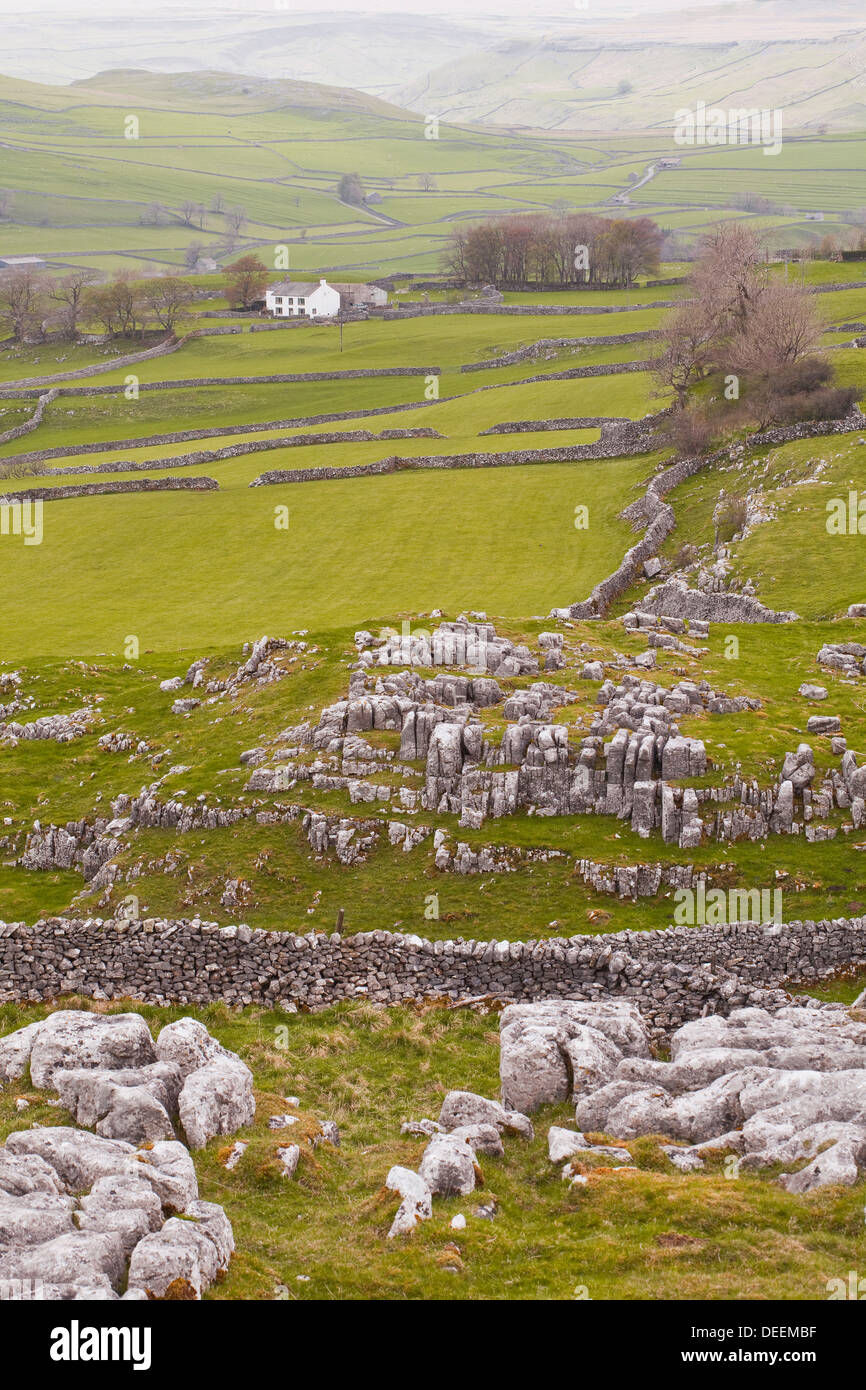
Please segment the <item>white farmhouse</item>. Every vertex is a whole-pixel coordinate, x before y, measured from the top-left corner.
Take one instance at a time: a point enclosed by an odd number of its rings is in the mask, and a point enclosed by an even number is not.
[[[265,309],[276,317],[301,316],[321,318],[332,317],[340,313],[341,295],[323,277],[318,283],[286,281],[278,282],[267,287],[265,297]]]

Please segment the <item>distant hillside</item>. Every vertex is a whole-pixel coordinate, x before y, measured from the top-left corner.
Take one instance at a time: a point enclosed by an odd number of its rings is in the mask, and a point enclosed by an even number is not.
[[[9,75],[35,82],[70,83],[97,76],[90,88],[105,88],[105,71],[146,69],[150,73],[183,74],[183,91],[193,92],[189,74],[200,70],[207,98],[214,74],[238,74],[237,96],[252,90],[265,107],[276,98],[306,101],[292,86],[297,83],[362,92],[440,118],[552,129],[643,130],[668,127],[676,107],[695,100],[785,108],[787,129],[854,129],[866,126],[866,93],[862,77],[866,55],[866,11],[861,0],[750,0],[662,0],[637,10],[635,0],[590,0],[582,10],[571,0],[527,0],[525,12],[472,13],[472,3],[415,13],[303,12],[303,4],[256,9],[210,8],[204,23],[200,14],[178,10],[107,14],[16,15],[4,18],[2,68]],[[224,75],[219,90],[226,101],[235,94]],[[153,78],[147,94],[156,98],[159,82]]]
[[[4,16],[2,66],[5,72],[35,81],[68,82],[108,68],[132,67],[164,72],[186,72],[198,68],[248,74],[261,78],[299,80],[385,92],[501,37],[502,25],[434,15],[391,14],[304,14],[272,6],[247,13],[210,9],[206,12],[160,11],[52,16],[49,26],[43,14]]]
[[[8,77],[0,77],[0,99],[36,108],[61,109],[79,104],[96,106],[126,104],[137,99],[151,109],[186,109],[197,112],[246,113],[292,107],[402,117],[408,113],[375,96],[348,88],[287,79],[269,80],[223,72],[207,71],[164,74],[138,69],[109,69],[90,77],[73,81],[66,87],[51,86]]]
[[[702,100],[710,105],[783,108],[786,128],[806,130],[825,124],[835,131],[866,128],[866,90],[862,76],[866,60],[866,28],[840,37],[790,41],[674,42],[597,43],[574,34],[534,40],[510,40],[443,66],[392,93],[393,100],[413,110],[437,114],[443,119],[550,128],[594,130],[671,129],[676,109]],[[715,32],[726,31],[718,21]]]

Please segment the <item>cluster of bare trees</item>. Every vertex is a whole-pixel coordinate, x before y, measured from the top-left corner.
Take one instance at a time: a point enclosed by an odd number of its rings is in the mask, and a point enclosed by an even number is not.
[[[556,216],[512,214],[490,219],[469,228],[456,228],[445,256],[445,267],[450,274],[467,284],[489,283],[501,286],[532,284],[578,285],[589,283],[623,286],[631,284],[638,275],[657,272],[664,235],[650,218],[609,219],[590,213],[573,213]]]
[[[95,326],[112,335],[125,337],[142,336],[147,329],[172,333],[186,312],[194,296],[193,286],[179,277],[168,275],[141,282],[131,271],[121,272],[103,283],[95,283],[92,271],[80,270],[54,280],[28,266],[0,272],[0,331],[17,341],[36,341],[48,334],[56,334],[73,341],[84,326]]]
[[[672,391],[678,409],[672,425],[673,438],[686,453],[704,447],[731,429],[750,423],[762,428],[774,423],[843,416],[857,397],[856,389],[834,388],[831,364],[816,353],[822,330],[814,296],[804,287],[771,274],[761,244],[753,231],[739,223],[724,223],[704,239],[689,280],[688,297],[670,317],[664,328],[664,349],[655,369],[664,391]]]
[[[191,228],[197,226],[200,231],[204,231],[208,210],[202,203],[189,199],[183,201],[177,209],[171,209],[158,201],[148,204],[140,214],[139,221],[142,226],[162,227],[179,222],[182,226]],[[217,193],[212,200],[210,211],[223,218],[222,246],[216,249],[232,251],[236,248],[244,226],[248,220],[247,208],[239,205],[228,207],[222,194]]]
[[[840,257],[843,251],[866,251],[866,232],[853,230],[849,233],[836,235],[826,234],[818,241],[812,244],[805,253],[809,258],[815,260],[831,260]]]

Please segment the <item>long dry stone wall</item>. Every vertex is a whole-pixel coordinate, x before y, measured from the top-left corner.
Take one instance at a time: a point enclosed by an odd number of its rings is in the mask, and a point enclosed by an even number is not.
[[[441,368],[437,366],[404,367],[349,369],[341,371],[221,377],[189,378],[142,383],[138,384],[138,391],[177,390],[213,386],[243,386],[263,384],[288,384],[308,382],[385,377],[441,376]],[[62,387],[63,396],[85,396],[119,394],[128,389],[122,384],[91,387]],[[0,391],[0,399],[24,399],[38,396],[38,390]],[[124,359],[116,359],[111,365],[111,370],[124,364]],[[44,380],[57,382],[57,377]],[[77,374],[69,373],[69,379]]]
[[[142,460],[112,460],[99,464],[87,464],[73,465],[45,471],[49,476],[107,472],[127,472],[191,467],[256,453],[304,446],[419,438],[442,438],[438,431],[424,427],[384,430],[377,433],[362,430],[276,437],[272,439],[248,441],[214,450],[201,450],[171,457]]]
[[[106,362],[47,376],[21,379],[17,384],[22,387],[37,387],[54,385],[66,380],[79,379],[112,371],[130,365],[174,352],[197,334],[188,334],[179,339],[171,336],[152,347],[139,352],[113,358]],[[3,391],[3,398],[16,392]]]
[[[595,417],[563,417],[544,420],[521,420],[498,423],[479,432],[481,436],[528,432],[529,433],[580,429],[610,426],[623,426],[631,422],[629,417]]]
[[[86,484],[31,488],[5,492],[0,498],[0,503],[5,502],[32,500],[51,501],[98,495],[160,491],[207,491],[220,490],[216,479],[204,476],[188,478],[174,478],[140,479]]]
[[[493,369],[517,364],[534,358],[542,351],[573,347],[597,347],[622,345],[656,338],[660,336],[658,329],[631,333],[574,338],[543,339],[524,347],[491,359],[462,365],[459,370],[464,373]]]
[[[608,441],[546,449],[513,451],[490,453],[473,452],[457,455],[407,457],[394,456],[369,464],[342,468],[325,466],[288,470],[271,470],[260,475],[249,486],[259,486],[388,474],[402,471],[448,469],[472,469],[522,466],[549,463],[626,457],[647,452],[654,447],[647,433],[629,443],[617,434],[612,434]]]
[[[10,464],[26,466],[64,457],[78,457],[93,453],[103,453],[118,449],[133,449],[196,441],[201,439],[294,428],[417,410],[453,398],[449,397],[371,408],[304,416],[278,420],[234,425],[224,425],[124,439],[53,447],[5,457],[0,461],[4,465]],[[49,393],[52,399],[64,395],[63,391],[58,389]],[[390,432],[382,431],[377,437],[386,438]],[[316,436],[322,442],[328,442],[328,436]],[[429,437],[440,437],[437,432],[430,430]]]
[[[784,982],[814,979],[866,961],[866,920],[857,918],[763,926],[754,924],[529,941],[428,941],[416,936],[376,931],[348,937],[255,930],[245,926],[220,927],[198,921],[120,921],[48,919],[32,925],[0,924],[0,1000],[49,1000],[70,992],[153,1002],[261,1004],[314,1008],[347,998],[363,998],[385,1004],[416,998],[492,996],[503,1000],[624,998],[636,1002],[659,1034],[701,1015],[766,1001]]]
[[[558,380],[576,379],[639,372],[652,372],[656,364],[656,359],[642,359],[633,361],[576,367],[557,372],[551,372],[522,378],[520,384]],[[495,386],[484,389],[497,389]]]
[[[646,304],[628,305],[589,306],[532,304],[528,305],[508,305],[480,300],[476,302],[464,301],[458,304],[425,304],[409,301],[395,307],[385,309],[381,317],[387,320],[460,314],[477,314],[507,316],[576,316],[589,314],[631,312],[645,309],[674,307],[675,301],[658,301]]]

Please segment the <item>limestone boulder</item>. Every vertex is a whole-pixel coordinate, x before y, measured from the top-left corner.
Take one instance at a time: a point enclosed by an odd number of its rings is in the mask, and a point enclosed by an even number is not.
[[[514,1133],[532,1139],[533,1127],[527,1116],[515,1111],[505,1109],[500,1103],[466,1091],[449,1091],[443,1100],[438,1123],[443,1130],[449,1131],[465,1125],[493,1125],[500,1133]]]
[[[164,1027],[157,1036],[155,1047],[156,1060],[176,1066],[183,1081],[193,1071],[220,1056],[232,1055],[211,1035],[203,1024],[191,1017],[184,1017]]]
[[[20,1248],[41,1244],[61,1235],[73,1233],[75,1229],[72,1213],[75,1201],[66,1195],[36,1190],[23,1197],[0,1193],[0,1251],[14,1247]]]
[[[420,1221],[429,1219],[432,1215],[432,1196],[429,1186],[423,1177],[409,1169],[396,1164],[388,1173],[385,1184],[387,1189],[399,1193],[401,1202],[388,1233],[388,1238],[392,1239],[398,1235],[413,1233]]]
[[[179,1095],[178,1108],[181,1122],[189,1145],[194,1149],[203,1148],[211,1137],[218,1134],[232,1134],[253,1120],[255,1113],[252,1073],[240,1059],[230,1054],[215,1058],[188,1074]]]
[[[208,1223],[171,1217],[159,1231],[146,1235],[134,1248],[129,1266],[129,1287],[142,1289],[151,1297],[162,1299],[172,1285],[180,1285],[198,1299],[222,1269],[228,1266],[208,1228]]]
[[[41,1024],[33,1037],[30,1055],[31,1080],[37,1089],[52,1088],[56,1072],[69,1069],[98,1068],[117,1070],[141,1067],[156,1062],[157,1057],[152,1037],[144,1019],[138,1014],[97,1015],[86,1012],[61,1010],[49,1015]]]
[[[70,1192],[78,1192],[91,1188],[98,1178],[118,1175],[126,1170],[130,1158],[135,1152],[133,1144],[100,1137],[71,1127],[59,1126],[50,1128],[16,1131],[8,1136],[5,1147],[8,1155],[33,1155],[40,1158],[54,1170],[64,1188]]]
[[[43,1025],[41,1021],[26,1026],[0,1039],[0,1082],[17,1080],[23,1076],[29,1063],[32,1047]]]
[[[612,1075],[623,1056],[649,1057],[649,1038],[641,1015],[632,1003],[610,1000],[597,1003],[574,1001],[547,1001],[507,1006],[500,1018],[500,1075],[504,1105],[527,1114],[544,1104],[555,1104],[570,1098],[575,1065],[581,1091]]]
[[[54,1083],[61,1100],[79,1124],[96,1128],[98,1134],[131,1142],[175,1137],[171,1116],[176,1115],[181,1079],[177,1066],[169,1063],[154,1063],[144,1067],[113,1071],[100,1068],[56,1071]]]
[[[478,1173],[474,1149],[466,1139],[448,1134],[439,1134],[432,1137],[424,1153],[418,1173],[433,1195],[452,1196],[467,1196],[474,1190]]]

